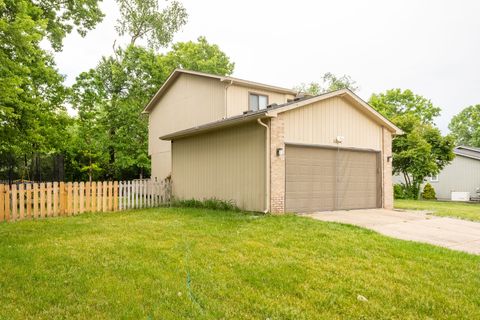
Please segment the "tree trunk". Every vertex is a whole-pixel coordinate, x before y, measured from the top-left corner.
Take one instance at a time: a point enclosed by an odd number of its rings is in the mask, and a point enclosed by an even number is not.
[[[93,172],[92,163],[91,156],[89,156],[89,182],[92,183],[92,178]]]

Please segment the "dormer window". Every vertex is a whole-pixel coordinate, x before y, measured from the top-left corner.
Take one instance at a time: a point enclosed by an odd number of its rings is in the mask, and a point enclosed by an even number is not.
[[[249,110],[254,111],[262,110],[267,108],[268,103],[268,96],[254,93],[249,93]]]

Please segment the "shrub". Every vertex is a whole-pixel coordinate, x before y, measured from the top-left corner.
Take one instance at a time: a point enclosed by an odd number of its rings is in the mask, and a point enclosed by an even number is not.
[[[418,189],[413,187],[408,188],[405,184],[401,183],[403,184],[395,184],[394,187],[394,198],[397,199],[417,199],[418,197]]]
[[[421,195],[423,199],[428,200],[436,200],[436,194],[434,189],[430,183],[427,183],[425,186]]]
[[[240,211],[240,208],[237,207],[235,202],[232,200],[227,201],[221,200],[214,198],[209,198],[202,201],[194,199],[184,200],[173,200],[171,204],[172,207],[182,207],[193,208],[210,209],[214,210],[233,211]]]
[[[403,186],[400,184],[394,184],[394,198],[397,199],[405,199],[405,194]]]

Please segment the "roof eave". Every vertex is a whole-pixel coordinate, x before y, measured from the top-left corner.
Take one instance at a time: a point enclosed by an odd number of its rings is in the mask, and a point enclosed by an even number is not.
[[[237,125],[258,119],[270,117],[265,110],[265,112],[249,113],[236,117],[213,122],[183,130],[172,133],[159,137],[160,140],[170,141],[190,136],[217,130]]]
[[[456,156],[460,156],[476,160],[479,160],[480,162],[480,157],[477,157],[470,155],[463,154],[454,152]]]

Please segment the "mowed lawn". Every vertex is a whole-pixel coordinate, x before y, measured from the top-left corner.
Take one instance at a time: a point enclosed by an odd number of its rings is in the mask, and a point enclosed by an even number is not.
[[[399,209],[420,210],[426,210],[430,211],[435,215],[440,216],[455,217],[475,221],[480,221],[480,203],[465,203],[459,202],[437,201],[415,200],[395,200],[394,206]]]
[[[175,208],[167,208],[102,214],[87,214],[74,217],[0,224],[0,319],[287,319],[480,319],[480,257],[428,245],[391,239],[367,230],[351,226],[317,221],[297,216],[259,216],[230,212]]]

